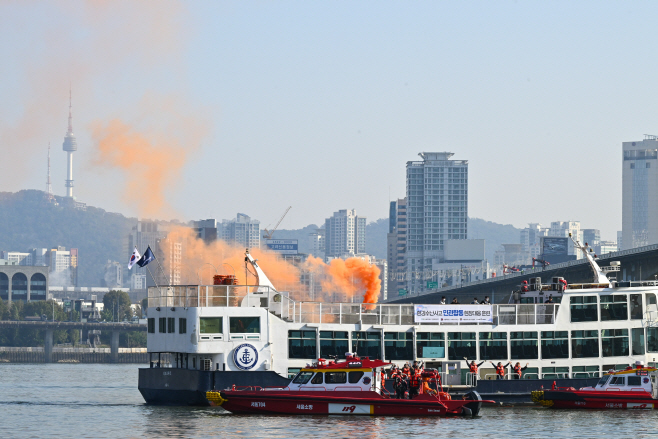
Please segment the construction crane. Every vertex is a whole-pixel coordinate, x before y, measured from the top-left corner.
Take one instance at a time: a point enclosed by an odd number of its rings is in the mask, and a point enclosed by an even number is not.
[[[542,268],[544,268],[548,265],[550,265],[551,264],[547,261],[537,258],[532,257],[532,265],[533,269],[535,267],[535,263],[539,263],[542,264]]]
[[[292,206],[289,206],[285,211],[271,231],[266,228],[264,229],[264,233],[263,238],[268,239],[272,239],[273,234],[276,230],[285,217]]]

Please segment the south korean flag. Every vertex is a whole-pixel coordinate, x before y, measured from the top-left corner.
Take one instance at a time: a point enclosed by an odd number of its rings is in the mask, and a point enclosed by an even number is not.
[[[128,265],[128,269],[130,270],[140,258],[141,257],[137,249],[137,247],[136,246],[132,254]]]

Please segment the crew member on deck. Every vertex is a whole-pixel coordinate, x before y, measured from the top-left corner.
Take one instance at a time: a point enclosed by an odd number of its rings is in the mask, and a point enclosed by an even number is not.
[[[478,370],[481,365],[485,363],[485,361],[483,361],[478,364],[475,363],[475,360],[472,360],[470,364],[469,364],[467,360],[467,364],[469,365],[469,372],[474,375],[472,375],[472,378],[473,386],[477,386],[478,374]]]
[[[517,362],[514,366],[513,368],[514,372],[514,379],[521,379],[522,377],[522,372],[528,368],[529,363],[526,363],[526,366],[522,368],[521,369],[520,362]]]
[[[491,362],[491,364],[495,367],[498,381],[499,380],[501,380],[505,379],[506,368],[511,365],[511,362],[508,362],[504,367],[500,361],[497,365],[495,363]]]
[[[413,368],[411,376],[409,380],[409,399],[412,399],[419,394],[420,388],[420,382],[421,378],[420,376],[419,369]]]

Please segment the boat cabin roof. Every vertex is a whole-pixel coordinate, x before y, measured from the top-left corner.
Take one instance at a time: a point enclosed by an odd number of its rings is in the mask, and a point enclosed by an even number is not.
[[[658,369],[653,367],[644,367],[644,366],[632,368],[629,366],[627,369],[605,373],[604,375],[647,375],[650,373],[658,371]]]
[[[321,371],[344,370],[359,370],[366,371],[391,364],[391,363],[376,359],[372,361],[369,357],[347,356],[344,361],[328,360],[321,358],[313,364],[302,369],[302,371]]]

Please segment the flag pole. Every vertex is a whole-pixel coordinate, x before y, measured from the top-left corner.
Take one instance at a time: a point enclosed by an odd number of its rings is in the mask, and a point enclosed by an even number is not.
[[[169,286],[170,288],[171,286],[171,282],[169,278],[165,273],[159,261],[155,255],[155,253],[153,253],[153,256],[157,263],[163,275],[167,281]],[[147,247],[150,248],[150,245]]]

